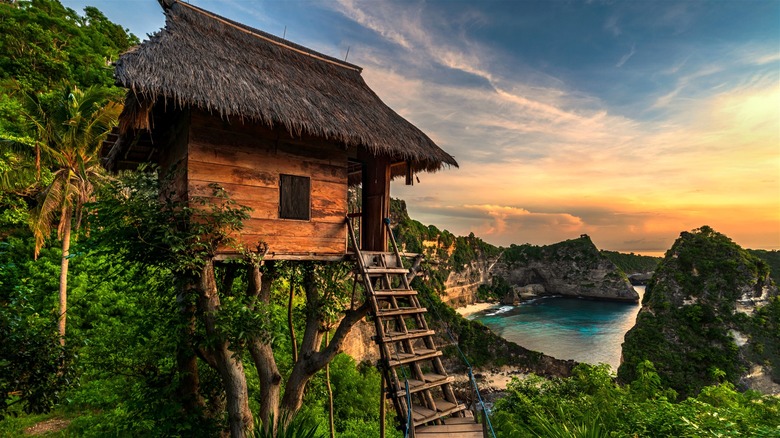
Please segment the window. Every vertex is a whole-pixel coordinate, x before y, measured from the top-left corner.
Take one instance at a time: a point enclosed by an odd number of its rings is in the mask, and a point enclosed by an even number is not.
[[[310,220],[310,178],[299,176],[281,174],[279,190],[280,195],[279,210],[279,218],[283,219]]]

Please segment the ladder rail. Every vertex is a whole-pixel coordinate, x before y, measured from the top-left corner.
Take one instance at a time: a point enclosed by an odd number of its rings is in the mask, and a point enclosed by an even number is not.
[[[441,359],[441,352],[436,346],[433,337],[435,333],[429,327],[424,314],[428,312],[421,304],[417,292],[411,288],[410,269],[404,266],[404,260],[390,225],[390,219],[384,217],[383,221],[389,244],[384,251],[362,251],[350,215],[346,219],[350,242],[357,260],[356,281],[361,277],[366,296],[369,301],[376,332],[375,339],[379,347],[381,362],[380,368],[387,384],[383,398],[391,398],[402,427],[408,436],[414,436],[418,427],[437,425],[444,427],[449,419],[466,417],[466,406],[458,401],[453,390],[453,378],[447,374]]]

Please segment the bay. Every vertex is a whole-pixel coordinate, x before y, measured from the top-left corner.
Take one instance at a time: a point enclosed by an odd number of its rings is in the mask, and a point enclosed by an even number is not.
[[[637,315],[641,307],[639,304],[556,297],[546,297],[523,303],[517,306],[498,306],[470,315],[467,319],[473,319],[481,322],[506,339],[531,350],[539,351],[559,359],[570,359],[591,364],[606,363],[616,370],[619,365],[621,354],[621,346],[625,334],[635,323]],[[645,286],[633,286],[640,296],[640,302],[645,290]]]

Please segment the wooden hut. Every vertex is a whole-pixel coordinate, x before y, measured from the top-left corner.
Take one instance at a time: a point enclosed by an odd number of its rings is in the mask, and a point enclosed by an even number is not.
[[[421,131],[384,104],[361,78],[361,68],[177,0],[160,0],[166,16],[166,27],[135,48],[121,56],[116,65],[116,82],[129,90],[121,119],[118,138],[108,150],[104,161],[109,169],[132,168],[142,162],[156,162],[164,172],[176,169],[175,192],[183,199],[209,195],[209,184],[218,182],[234,200],[253,209],[241,237],[245,246],[252,248],[262,241],[267,247],[266,259],[335,260],[346,254],[346,227],[348,186],[362,184],[361,249],[385,251],[387,238],[381,221],[389,214],[389,182],[395,176],[405,176],[409,184],[415,172],[438,170],[445,166],[458,166],[455,160]]]

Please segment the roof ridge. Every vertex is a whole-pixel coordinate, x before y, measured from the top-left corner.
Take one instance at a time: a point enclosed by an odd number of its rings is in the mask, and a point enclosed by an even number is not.
[[[178,0],[174,0],[171,5],[175,3],[188,8],[196,12],[218,21],[235,29],[261,39],[270,43],[309,57],[344,68],[354,70],[361,74],[362,68],[353,64],[330,57],[328,55],[320,54],[312,50],[305,50],[294,43],[288,44],[271,37],[272,35],[268,34],[269,36],[263,35],[261,31],[242,25],[236,23],[229,19],[225,18],[206,10]]]

